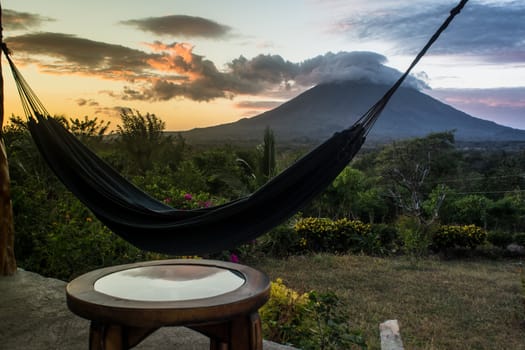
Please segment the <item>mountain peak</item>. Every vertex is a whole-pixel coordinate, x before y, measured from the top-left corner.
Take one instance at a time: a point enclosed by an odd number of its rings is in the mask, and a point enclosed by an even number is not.
[[[329,137],[335,132],[350,126],[384,95],[390,86],[370,82],[365,80],[353,81],[346,80],[319,84],[274,109],[251,118],[245,118],[236,122],[212,127],[195,129],[181,133],[186,139],[197,141],[209,140],[227,142],[260,140],[267,126],[272,128],[277,140],[284,143],[305,140],[312,142],[320,142]],[[454,131],[457,141],[525,141],[525,131],[503,126],[492,122],[473,117],[410,87],[400,87],[396,92],[369,134],[367,138],[374,142],[383,142],[414,137],[423,137],[433,132]]]

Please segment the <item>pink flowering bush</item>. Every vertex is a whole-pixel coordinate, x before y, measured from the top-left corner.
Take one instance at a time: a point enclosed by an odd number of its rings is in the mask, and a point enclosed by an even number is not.
[[[188,209],[207,208],[214,205],[221,204],[225,202],[225,200],[220,198],[211,198],[210,194],[206,193],[189,193],[185,191],[181,190],[175,190],[164,198],[163,202],[177,209]]]

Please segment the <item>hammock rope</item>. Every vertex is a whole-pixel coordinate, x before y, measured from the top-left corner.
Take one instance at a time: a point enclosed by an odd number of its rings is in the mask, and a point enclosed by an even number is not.
[[[324,190],[350,162],[361,147],[368,133],[394,93],[400,86],[412,69],[468,1],[463,0],[451,12],[449,16],[417,56],[409,67],[379,101],[370,108],[358,121],[348,128],[336,133],[250,195],[221,205],[191,210],[178,210],[158,201],[134,186],[84,145],[62,125],[52,118],[13,62],[6,46],[1,47],[8,60],[28,121],[28,127],[38,149],[56,175],[72,193],[76,196],[111,230],[140,249],[178,255],[210,253],[232,248],[252,240],[289,218],[303,206]]]

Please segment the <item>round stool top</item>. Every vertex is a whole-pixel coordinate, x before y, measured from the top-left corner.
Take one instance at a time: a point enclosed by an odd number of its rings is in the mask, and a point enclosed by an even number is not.
[[[95,281],[94,291],[118,298],[142,301],[172,301],[191,300],[214,297],[234,290],[245,284],[245,279],[242,275],[231,270],[213,266],[172,264],[174,265],[160,265],[139,267],[123,270],[109,274]]]
[[[269,278],[263,273],[247,266],[233,263],[200,259],[176,259],[172,260],[153,261],[109,267],[93,271],[76,278],[67,285],[66,290],[67,304],[71,311],[80,316],[93,321],[108,322],[137,327],[159,327],[169,325],[181,325],[192,323],[210,322],[252,312],[262,306],[269,298]]]

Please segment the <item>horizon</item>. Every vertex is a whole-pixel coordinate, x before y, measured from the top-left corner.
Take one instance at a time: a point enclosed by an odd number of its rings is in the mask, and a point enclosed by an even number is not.
[[[57,0],[48,2],[4,0],[2,4],[4,37],[20,70],[52,115],[63,115],[69,118],[96,117],[118,125],[119,109],[126,108],[154,114],[166,122],[166,131],[180,131],[223,124],[258,115],[283,103],[321,82],[345,79],[362,79],[389,84],[395,80],[459,1],[424,0],[416,9],[409,0],[392,3],[385,0],[372,3],[360,0],[346,2],[309,0],[283,3],[273,0],[255,5],[233,0],[226,4],[183,1],[154,0],[147,4],[123,1],[78,3]],[[470,1],[414,70],[407,84],[474,117],[525,130],[525,44],[521,39],[525,34],[525,5],[514,1]],[[22,109],[10,74],[4,67],[6,121],[11,114],[23,116]]]

